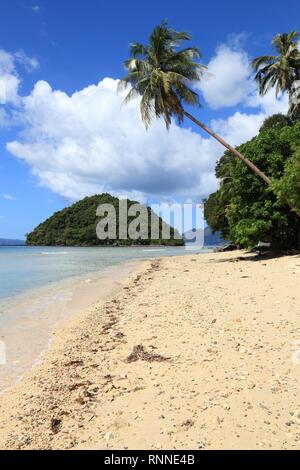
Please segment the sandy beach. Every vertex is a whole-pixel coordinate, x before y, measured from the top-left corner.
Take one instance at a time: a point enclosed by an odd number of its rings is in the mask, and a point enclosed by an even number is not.
[[[296,256],[257,260],[254,256],[239,252],[183,256],[145,261],[136,269],[113,296],[97,303],[89,310],[67,319],[56,329],[50,349],[44,354],[42,362],[26,374],[21,382],[0,397],[0,449],[268,449],[300,449],[300,257]]]
[[[70,318],[83,311],[88,309],[101,299],[107,299],[119,290],[119,283],[135,269],[137,262],[131,261],[96,272],[69,278],[34,289],[29,289],[22,295],[17,295],[1,302],[0,297],[0,339],[5,342],[7,361],[6,365],[0,368],[0,395],[4,390],[8,389],[20,379],[27,370],[40,361],[40,357],[49,346],[53,339],[52,333],[61,322]]]

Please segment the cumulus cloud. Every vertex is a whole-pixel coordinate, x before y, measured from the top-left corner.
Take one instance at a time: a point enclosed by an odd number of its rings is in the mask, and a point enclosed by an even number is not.
[[[10,118],[8,114],[5,109],[1,108],[0,109],[0,128],[8,127],[10,123]],[[1,96],[0,97],[0,105],[1,103]],[[1,86],[0,84],[0,88],[1,90]],[[0,94],[1,95],[1,91]]]
[[[22,65],[28,73],[35,70],[39,67],[38,59],[30,57],[22,50],[18,51],[14,53],[10,53],[0,48],[0,105],[10,104],[14,105],[18,105],[20,102],[19,89],[21,82],[17,69],[17,65]],[[0,107],[0,126],[3,120],[4,111]]]
[[[18,91],[20,83],[20,80],[17,74],[15,66],[15,61],[13,55],[1,49],[0,50],[0,104],[4,104],[11,103],[16,104],[18,100]]]
[[[174,123],[168,133],[162,121],[155,121],[147,132],[140,119],[139,98],[127,105],[122,104],[124,96],[117,93],[117,80],[106,78],[96,85],[91,85],[71,95],[59,90],[53,90],[47,81],[38,81],[30,95],[21,98],[17,107],[18,121],[22,126],[22,133],[7,145],[7,150],[16,157],[26,162],[41,185],[70,200],[77,200],[85,196],[103,192],[107,192],[140,200],[150,197],[163,199],[178,196],[193,198],[203,197],[218,188],[214,172],[215,163],[225,150],[212,138],[187,128],[181,128]],[[213,83],[204,82],[200,86],[207,102],[213,109],[244,104],[243,110],[238,109],[226,119],[215,119],[210,123],[212,128],[233,145],[238,145],[256,135],[263,121],[269,114],[286,111],[288,101],[285,95],[277,101],[273,92],[262,98],[258,94],[250,74],[250,61],[246,53],[240,50],[236,44],[220,46],[209,64]],[[13,68],[10,73],[15,76]]]
[[[206,101],[212,109],[216,109],[235,106],[240,103],[255,90],[255,84],[251,77],[251,68],[248,55],[245,51],[236,50],[236,46],[224,44],[218,47],[215,55],[208,64],[208,71],[204,76],[201,82],[199,82],[198,87],[202,93]]]
[[[267,116],[270,115],[280,113],[287,114],[289,107],[289,100],[287,94],[282,94],[277,97],[274,89],[268,92],[265,96],[260,96],[257,91],[245,99],[245,105],[249,107],[260,108]]]
[[[288,110],[288,98],[286,94],[276,97],[273,89],[266,96],[260,97],[254,80],[250,57],[241,47],[241,39],[239,35],[237,36],[232,36],[228,44],[223,44],[218,47],[214,56],[208,64],[208,71],[204,76],[201,82],[198,83],[197,87],[202,93],[205,100],[212,109],[218,109],[228,107],[240,106],[256,108],[266,115],[278,113],[286,113]],[[250,115],[250,121],[254,120]]]
[[[216,187],[216,183],[212,175],[217,152],[214,144],[191,130],[181,128],[175,125],[167,132],[162,122],[156,121],[147,132],[139,118],[139,99],[126,106],[122,103],[124,97],[117,93],[117,81],[107,78],[95,85],[90,86],[70,96],[63,92],[52,90],[49,84],[43,81],[38,82],[30,96],[23,98],[22,115],[24,128],[23,139],[7,143],[7,149],[14,155],[26,161],[40,182],[63,196],[72,199],[77,199],[86,195],[106,191],[116,194],[127,194],[139,196],[147,195],[196,194],[206,194]]]
[[[236,146],[250,139],[257,134],[266,116],[264,113],[252,114],[248,114],[239,112],[235,112],[233,115],[226,119],[217,119],[212,121],[212,126],[215,132],[219,133],[229,142]]]

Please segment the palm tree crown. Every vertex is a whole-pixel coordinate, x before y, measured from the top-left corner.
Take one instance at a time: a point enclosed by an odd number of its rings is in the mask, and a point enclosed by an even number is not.
[[[184,109],[184,104],[199,105],[199,98],[197,94],[191,87],[192,83],[200,79],[206,67],[197,61],[201,56],[199,49],[195,47],[189,47],[179,50],[180,44],[184,41],[192,39],[188,32],[179,32],[169,27],[165,21],[155,28],[150,36],[148,45],[133,43],[130,47],[131,58],[124,62],[128,73],[119,83],[120,90],[131,84],[131,88],[124,101],[129,101],[136,96],[141,97],[141,114],[146,127],[150,126],[153,117],[163,118],[168,129],[171,123],[172,116],[176,117],[181,124],[185,116],[196,124],[242,161],[267,184],[270,185],[270,179],[248,159],[211,129]]]
[[[183,104],[199,105],[199,99],[197,94],[189,85],[194,81],[198,81],[206,67],[196,62],[201,56],[199,49],[195,47],[188,47],[184,49],[178,50],[181,43],[191,39],[190,33],[175,31],[164,22],[155,28],[150,36],[148,45],[134,43],[130,45],[130,58],[124,64],[128,74],[120,81],[119,88],[125,88],[130,84],[131,88],[125,100],[128,101],[135,96],[142,96],[141,103],[141,116],[147,128],[149,126],[153,117],[162,117],[168,129],[173,115],[182,123],[184,116]]]
[[[252,64],[256,73],[255,78],[259,85],[259,90],[261,95],[265,95],[271,88],[276,87],[276,95],[286,91],[291,94],[293,85],[295,81],[300,79],[300,52],[297,46],[297,41],[300,36],[297,31],[291,31],[290,33],[278,34],[274,37],[272,42],[278,54],[274,56],[261,56],[253,60]]]

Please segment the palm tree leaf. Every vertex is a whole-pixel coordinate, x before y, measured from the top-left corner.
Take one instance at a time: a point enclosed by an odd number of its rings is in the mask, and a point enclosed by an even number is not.
[[[276,56],[267,55],[258,57],[252,61],[252,67],[256,73],[255,78],[259,85],[259,91],[261,95],[265,95],[271,88],[275,87],[276,94],[287,91],[290,95],[291,93],[294,81],[300,76],[300,53],[297,42],[300,36],[297,31],[292,31],[288,33],[278,34],[273,38],[272,43],[277,52]]]
[[[147,55],[148,51],[147,52],[147,47],[140,43],[133,43],[129,45],[130,54],[133,58],[137,58],[142,57]]]
[[[147,129],[153,117],[163,118],[167,127],[169,127],[173,116],[181,123],[184,115],[183,104],[199,105],[199,98],[196,92],[189,87],[188,83],[199,80],[206,67],[197,61],[201,56],[200,50],[195,47],[188,47],[178,50],[178,46],[184,41],[192,39],[190,34],[184,31],[177,31],[169,27],[165,21],[155,28],[150,36],[148,45],[144,45],[138,42],[130,44],[130,58],[123,63],[128,74],[119,82],[118,90],[126,89],[131,84],[131,88],[125,99],[126,103],[138,95],[142,95],[140,105],[142,118]]]
[[[276,56],[262,56],[257,58],[252,61],[252,66],[256,72],[260,67],[265,65],[269,65],[275,62],[276,60]]]

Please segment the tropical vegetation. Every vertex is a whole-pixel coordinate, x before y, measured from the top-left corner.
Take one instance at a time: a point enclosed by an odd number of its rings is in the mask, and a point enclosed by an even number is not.
[[[277,115],[277,119],[267,120],[256,137],[239,147],[239,150],[245,153],[271,177],[271,187],[263,186],[254,175],[243,165],[226,152],[216,166],[216,175],[220,180],[220,189],[209,196],[205,203],[205,217],[213,231],[220,231],[223,238],[231,241],[243,247],[254,247],[260,242],[270,243],[273,249],[289,249],[299,247],[299,218],[295,211],[300,210],[300,123],[287,125],[283,116],[280,120]],[[294,210],[289,209],[292,204]],[[278,125],[281,120],[282,126]]]
[[[266,120],[257,137],[237,148],[232,146],[186,110],[185,105],[199,105],[199,98],[192,85],[202,78],[205,68],[199,61],[201,55],[199,49],[195,47],[179,48],[182,42],[192,39],[188,33],[172,29],[165,22],[155,28],[149,38],[148,44],[133,43],[130,47],[130,57],[124,64],[128,74],[120,81],[120,89],[131,86],[125,101],[129,101],[136,96],[141,96],[141,117],[148,128],[153,118],[163,118],[168,129],[171,124],[173,116],[180,124],[186,116],[224,146],[227,150],[216,167],[216,175],[221,181],[220,189],[208,198],[205,205],[206,217],[211,228],[215,231],[219,231],[224,238],[246,247],[254,246],[260,241],[269,242],[275,248],[287,248],[299,246],[300,240],[300,91],[300,54],[298,46],[299,33],[295,31],[276,35],[272,41],[277,55],[262,56],[253,60],[253,67],[260,94],[264,95],[275,86],[276,94],[288,92],[289,98],[289,116],[275,115]]]

